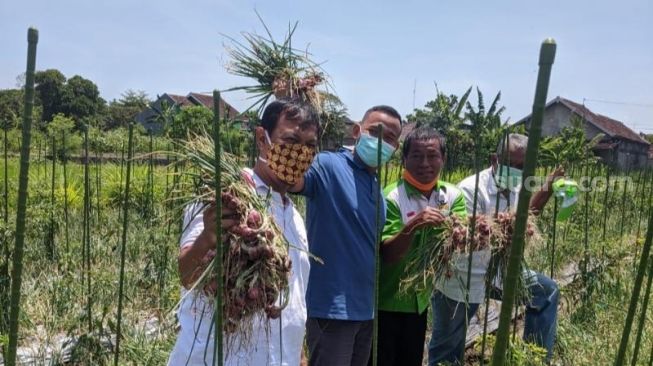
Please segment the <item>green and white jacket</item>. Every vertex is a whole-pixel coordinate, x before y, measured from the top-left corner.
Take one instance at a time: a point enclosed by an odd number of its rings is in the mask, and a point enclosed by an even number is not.
[[[437,186],[428,198],[404,180],[401,179],[387,187],[384,192],[387,204],[386,219],[382,235],[382,242],[398,234],[412,218],[428,206],[440,209],[447,215],[454,214],[462,217],[466,216],[466,210],[464,197],[462,193],[455,185],[438,180]],[[400,279],[404,276],[405,269],[410,252],[415,250],[419,245],[428,245],[437,241],[443,230],[439,228],[430,228],[416,231],[407,254],[396,264],[381,263],[380,272],[379,295],[379,309],[383,311],[389,311],[421,314],[427,309],[433,289],[433,284],[422,291],[405,295],[400,293],[399,288]],[[435,284],[438,289],[443,285]]]

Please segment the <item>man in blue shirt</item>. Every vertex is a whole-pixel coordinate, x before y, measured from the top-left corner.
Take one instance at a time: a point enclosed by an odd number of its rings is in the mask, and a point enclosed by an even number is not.
[[[373,330],[374,306],[375,252],[378,230],[376,222],[378,200],[381,223],[385,223],[385,205],[375,173],[379,165],[378,156],[378,137],[382,127],[381,165],[388,161],[398,146],[401,129],[401,117],[394,108],[387,106],[377,106],[368,110],[360,123],[354,126],[353,136],[358,140],[353,151],[342,149],[337,152],[325,152],[318,155],[301,183],[291,189],[307,197],[307,225],[309,249],[312,254],[322,259],[324,264],[315,263],[311,266],[306,297],[308,317],[307,324],[307,340],[310,366],[335,365],[367,365],[370,354]]]

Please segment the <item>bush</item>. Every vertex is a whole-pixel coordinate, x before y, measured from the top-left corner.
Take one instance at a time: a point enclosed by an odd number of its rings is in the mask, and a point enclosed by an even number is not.
[[[83,138],[79,133],[74,132],[75,122],[72,118],[67,117],[62,114],[58,114],[54,116],[52,121],[46,126],[47,138],[46,146],[51,146],[53,136],[56,144],[56,155],[60,158],[64,157],[64,153],[67,155],[72,155],[77,153],[83,147]],[[65,147],[64,144],[64,133],[65,135]]]

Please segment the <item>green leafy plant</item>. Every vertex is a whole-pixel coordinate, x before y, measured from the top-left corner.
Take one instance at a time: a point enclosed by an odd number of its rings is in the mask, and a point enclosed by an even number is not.
[[[276,41],[258,13],[258,17],[266,31],[267,37],[245,32],[241,33],[245,41],[241,42],[229,36],[224,36],[232,43],[225,48],[232,60],[227,65],[227,71],[233,74],[253,79],[258,83],[256,85],[233,87],[227,91],[241,90],[251,94],[251,98],[257,100],[247,110],[257,107],[263,108],[271,96],[278,98],[285,97],[298,97],[312,103],[316,108],[320,108],[320,95],[314,88],[325,81],[325,75],[318,64],[311,60],[307,51],[301,51],[292,47],[292,38],[297,28],[297,22],[290,26],[282,42]]]

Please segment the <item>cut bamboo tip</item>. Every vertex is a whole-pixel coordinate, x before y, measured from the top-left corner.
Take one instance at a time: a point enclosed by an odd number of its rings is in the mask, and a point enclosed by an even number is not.
[[[555,58],[556,48],[557,46],[555,40],[552,38],[546,38],[542,43],[540,52],[539,65],[546,64],[553,64]]]
[[[28,42],[33,43],[39,42],[38,41],[38,31],[36,28],[30,27],[28,30]]]

